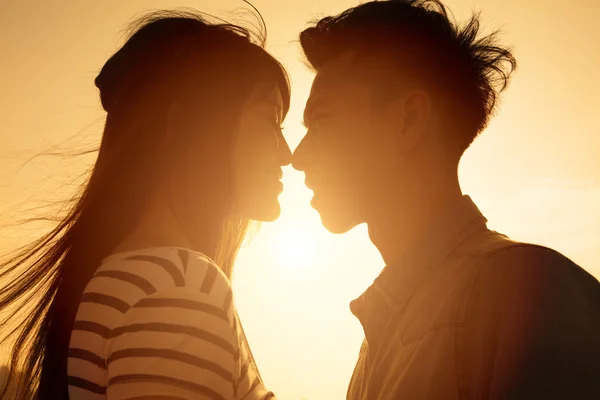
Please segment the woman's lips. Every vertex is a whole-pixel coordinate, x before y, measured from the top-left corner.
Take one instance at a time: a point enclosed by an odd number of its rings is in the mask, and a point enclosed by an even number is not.
[[[283,177],[283,173],[281,169],[274,169],[276,170],[271,170],[267,172],[267,176],[268,176],[272,179],[281,180]]]
[[[271,182],[271,187],[279,192],[282,192],[284,187],[283,183],[279,180],[278,180]]]

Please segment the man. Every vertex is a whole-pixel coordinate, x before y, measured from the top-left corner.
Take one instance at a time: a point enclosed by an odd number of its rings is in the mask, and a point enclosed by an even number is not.
[[[306,173],[306,185],[314,191],[313,206],[319,213],[326,229],[340,234],[363,222],[368,224],[370,238],[381,254],[387,266],[364,294],[351,303],[351,309],[364,327],[365,338],[346,398],[350,399],[600,399],[600,283],[577,265],[552,249],[516,242],[486,228],[486,220],[468,196],[462,195],[456,171],[463,152],[487,124],[500,92],[504,90],[517,63],[509,50],[497,43],[496,35],[479,37],[477,16],[461,27],[449,20],[445,7],[436,0],[392,0],[364,3],[337,16],[325,18],[299,35],[303,50],[316,75],[304,114],[308,132],[294,154],[293,165]]]

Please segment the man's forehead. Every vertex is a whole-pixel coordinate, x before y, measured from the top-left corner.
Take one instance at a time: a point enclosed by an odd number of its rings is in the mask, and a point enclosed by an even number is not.
[[[356,78],[356,74],[352,66],[354,60],[352,53],[347,53],[330,61],[318,70],[312,85],[309,99],[307,105],[307,109],[311,108],[318,103],[338,98],[343,98],[345,94],[354,88],[352,87],[360,84]]]
[[[353,62],[353,56],[350,52],[349,53],[336,57],[321,67],[318,71],[313,82],[313,86],[312,87],[313,91],[322,90],[339,85],[342,82],[349,79],[351,75],[350,72]]]
[[[358,55],[354,52],[348,52],[335,57],[319,68],[312,85],[310,97],[318,97],[324,94],[331,93],[335,94],[342,93],[347,89],[360,87],[364,88],[368,87],[372,87],[375,82],[383,81],[390,83],[395,73],[396,69],[391,61],[384,59],[360,59]]]

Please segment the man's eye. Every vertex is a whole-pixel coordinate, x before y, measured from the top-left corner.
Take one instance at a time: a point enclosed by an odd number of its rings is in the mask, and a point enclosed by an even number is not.
[[[314,116],[311,120],[310,127],[310,131],[314,131],[314,133],[318,133],[319,130],[323,128],[323,126],[331,116],[327,114],[319,114]]]
[[[320,123],[330,118],[332,116],[329,114],[321,113],[323,114],[317,114],[313,116],[313,121],[316,123]]]

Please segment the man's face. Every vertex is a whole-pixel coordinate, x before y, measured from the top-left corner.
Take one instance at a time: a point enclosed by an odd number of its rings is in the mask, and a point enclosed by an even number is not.
[[[382,122],[373,101],[373,89],[360,81],[355,73],[346,72],[351,62],[350,57],[341,57],[324,66],[316,75],[307,104],[304,117],[308,132],[293,155],[293,167],[306,173],[306,185],[315,192],[311,204],[319,212],[323,225],[332,233],[343,233],[364,222],[372,202],[373,197],[378,195],[388,177],[386,171],[392,158],[394,143],[390,130],[382,126]]]

